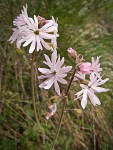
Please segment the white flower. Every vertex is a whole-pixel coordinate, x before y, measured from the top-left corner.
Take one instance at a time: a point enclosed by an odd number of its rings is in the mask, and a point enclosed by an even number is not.
[[[25,8],[23,5],[23,10],[20,11],[22,12],[13,22],[13,24],[18,27],[21,26],[28,24],[27,23],[28,16],[27,9],[27,3]]]
[[[60,94],[60,89],[58,83],[59,82],[63,84],[67,84],[67,82],[64,78],[66,77],[68,72],[72,69],[72,66],[66,66],[68,67],[63,66],[62,68],[62,66],[64,62],[64,56],[60,61],[60,54],[58,58],[57,57],[57,52],[58,51],[54,50],[51,57],[51,61],[50,59],[46,54],[44,55],[46,60],[47,61],[43,61],[43,63],[45,63],[49,68],[50,69],[44,68],[38,68],[38,70],[44,75],[39,76],[38,79],[47,79],[44,82],[39,85],[40,88],[49,89],[50,89],[53,84],[54,84],[55,91],[56,91],[59,96]]]
[[[48,23],[44,25],[44,26],[39,29],[38,26],[38,20],[36,16],[34,14],[34,21],[31,17],[31,19],[29,19],[28,26],[25,31],[27,34],[25,34],[20,41],[20,43],[23,43],[24,41],[23,47],[27,46],[27,45],[31,44],[29,49],[29,53],[32,53],[35,49],[35,47],[38,52],[40,50],[38,49],[43,50],[43,46],[44,47],[49,50],[52,48],[49,45],[44,39],[50,40],[55,38],[59,35],[51,34],[48,33],[51,32],[54,30],[54,26],[52,26],[52,23]]]
[[[19,41],[23,38],[21,37],[25,35],[25,31],[24,33],[25,29],[22,27],[21,29],[17,28],[15,28],[13,29],[13,33],[11,37],[10,37],[8,41],[10,41],[11,44],[16,41],[16,45],[18,49],[19,48],[21,47],[21,43]]]
[[[13,30],[13,34],[12,35],[9,39],[9,40],[11,43],[11,44],[15,41],[16,41],[16,45],[18,49],[19,47],[20,49],[21,43],[18,42],[23,38],[21,37],[25,36],[26,32],[25,32],[27,27],[27,23],[29,19],[28,17],[27,10],[27,4],[25,8],[23,5],[23,10],[21,10],[22,12],[13,22],[14,26],[16,26],[16,28],[11,29]]]
[[[30,53],[31,53],[36,49],[37,51],[42,50],[43,50],[43,47],[49,50],[51,50],[51,43],[53,47],[53,50],[55,49],[54,47],[56,47],[56,40],[59,35],[57,34],[58,30],[58,25],[57,27],[54,20],[53,19],[55,18],[53,18],[45,24],[42,26],[39,25],[38,16],[37,18],[34,14],[34,19],[28,17],[27,10],[27,5],[25,9],[25,7],[23,7],[22,14],[19,15],[13,22],[13,24],[17,27],[12,30],[14,31],[13,33],[9,40],[12,44],[15,40],[18,48],[20,48],[21,44],[25,47],[29,45],[30,45],[29,52]]]
[[[58,24],[56,19],[56,22],[54,18],[53,15],[51,20],[46,20],[46,23],[52,23],[52,25],[56,27],[54,31],[58,32]]]
[[[76,94],[78,99],[79,97],[81,100],[81,105],[83,109],[86,107],[88,98],[89,98],[91,102],[94,106],[102,104],[101,103],[99,99],[95,94],[96,93],[106,92],[110,89],[106,89],[101,87],[98,87],[103,84],[109,80],[109,78],[107,78],[103,80],[102,81],[101,77],[97,78],[99,77],[93,73],[91,74],[90,75],[90,83],[89,81],[88,85],[80,84],[80,87],[83,89]]]
[[[53,15],[51,20],[47,20],[48,23],[53,23],[51,24],[55,27],[54,30],[51,32],[54,32],[55,35],[57,35],[58,29],[58,24],[56,19],[56,22],[54,18]],[[57,48],[57,37],[56,39],[57,36],[51,40],[51,44],[52,44],[51,50],[56,50]]]
[[[96,61],[92,56],[92,62],[91,69],[94,74],[99,75],[99,74],[102,70],[102,68],[100,68],[100,65],[99,60],[101,56],[98,57],[98,55]]]

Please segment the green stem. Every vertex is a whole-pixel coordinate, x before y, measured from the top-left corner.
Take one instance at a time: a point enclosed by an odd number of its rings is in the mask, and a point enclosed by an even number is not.
[[[58,137],[61,126],[62,121],[63,117],[66,104],[66,101],[68,96],[69,90],[71,86],[71,84],[74,78],[74,76],[76,72],[76,67],[73,73],[70,81],[67,88],[64,99],[63,104],[61,115],[59,122],[59,123],[55,137],[52,148],[52,150],[54,150],[54,149],[56,142],[56,141]]]
[[[34,51],[32,54],[31,67],[31,80],[32,94],[32,101],[35,115],[36,122],[38,123],[39,121],[38,120],[36,108],[35,95],[34,82]]]

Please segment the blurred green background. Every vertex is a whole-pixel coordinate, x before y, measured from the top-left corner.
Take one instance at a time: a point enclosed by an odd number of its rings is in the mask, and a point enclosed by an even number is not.
[[[68,47],[73,47],[79,53],[83,54],[86,60],[91,61],[91,57],[101,56],[101,63],[103,70],[104,77],[110,77],[109,82],[104,86],[110,89],[110,91],[99,95],[102,105],[94,108],[92,105],[88,104],[87,108],[83,111],[80,105],[80,101],[73,102],[74,96],[78,88],[75,84],[72,86],[67,107],[70,108],[77,108],[74,112],[65,113],[63,120],[61,130],[54,150],[113,150],[113,0],[41,0],[20,0],[0,0],[0,150],[50,150],[54,139],[61,111],[62,104],[60,104],[56,114],[49,120],[45,120],[44,114],[48,109],[48,107],[51,103],[51,98],[54,94],[53,89],[48,92],[38,89],[37,71],[37,67],[42,66],[43,54],[48,53],[47,51],[37,54],[35,66],[36,71],[34,75],[35,83],[35,92],[39,124],[36,123],[34,119],[34,114],[32,106],[31,94],[30,71],[30,59],[31,57],[27,49],[17,49],[15,44],[10,44],[8,40],[12,33],[13,21],[20,13],[23,5],[28,4],[28,15],[32,17],[34,14],[42,16],[50,20],[52,15],[53,16],[58,19],[60,37],[58,39],[58,50],[60,54],[66,58],[65,61],[67,65],[73,64],[66,51]],[[61,89],[66,89],[63,85]]]

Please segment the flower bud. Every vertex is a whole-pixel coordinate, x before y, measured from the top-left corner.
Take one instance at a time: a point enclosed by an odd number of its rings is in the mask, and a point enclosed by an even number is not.
[[[75,60],[76,60],[77,54],[77,53],[74,49],[70,48],[67,49],[69,55]]]
[[[41,17],[42,16],[37,16],[38,22],[40,28],[46,24],[46,22],[45,18]]]
[[[91,68],[91,63],[87,62],[82,63],[79,67],[80,71],[81,72],[85,74],[90,74],[92,69]]]

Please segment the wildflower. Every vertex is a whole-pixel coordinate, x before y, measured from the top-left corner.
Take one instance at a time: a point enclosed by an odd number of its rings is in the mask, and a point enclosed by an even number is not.
[[[16,28],[11,29],[13,30],[13,34],[12,35],[9,39],[9,40],[12,44],[15,40],[16,41],[16,45],[18,49],[19,47],[20,49],[21,43],[19,43],[19,42],[24,35],[26,34],[25,29],[26,31],[27,26],[26,26],[29,19],[27,11],[27,4],[25,8],[23,5],[23,10],[20,12],[22,12],[13,22],[14,26],[16,26]]]
[[[23,10],[20,11],[22,12],[19,16],[18,15],[16,19],[14,19],[13,24],[18,27],[22,26],[27,24],[27,20],[29,17],[28,18],[27,7],[27,3],[25,8],[23,5]]]
[[[29,52],[30,53],[31,53],[36,49],[37,51],[42,50],[43,50],[43,47],[49,50],[51,50],[51,46],[50,45],[54,42],[56,45],[55,41],[56,39],[59,35],[57,34],[58,30],[56,25],[52,17],[51,21],[47,22],[46,21],[45,19],[39,16],[37,18],[34,14],[34,19],[28,17],[27,12],[27,5],[25,9],[25,7],[23,7],[22,14],[19,15],[13,22],[13,24],[17,27],[12,30],[14,31],[13,33],[9,40],[12,44],[15,40],[18,48],[20,48],[21,45],[23,45],[23,47],[30,45]],[[53,46],[53,51],[54,49],[54,44]]]
[[[54,31],[53,31],[55,36],[56,35],[57,35],[58,29],[58,24],[56,19],[56,22],[54,18],[53,15],[51,20],[48,20],[48,22],[52,22],[54,27],[55,27]],[[51,45],[52,43],[51,50],[56,50],[57,48],[57,37],[56,39],[57,36],[56,37],[51,40]]]
[[[102,68],[100,68],[100,63],[99,62],[100,56],[97,56],[97,57],[96,61],[92,56],[92,60],[91,69],[94,74],[99,75],[102,70]]]
[[[87,62],[83,62],[79,67],[80,71],[81,72],[85,74],[90,74],[91,72],[91,63]]]
[[[44,75],[39,76],[38,79],[45,79],[45,81],[40,84],[39,87],[42,88],[46,89],[50,89],[53,84],[54,86],[55,90],[59,96],[60,94],[60,89],[58,83],[59,82],[63,84],[67,84],[67,82],[64,78],[66,77],[68,72],[72,69],[72,66],[66,66],[68,67],[63,66],[62,68],[62,66],[64,62],[64,56],[60,61],[60,56],[61,55],[57,56],[57,52],[58,51],[54,50],[51,57],[51,61],[50,59],[46,54],[44,55],[46,60],[47,61],[43,61],[43,63],[47,65],[49,68],[50,69],[44,68],[38,68],[38,70]]]
[[[25,35],[24,30],[24,28],[21,28],[21,30],[18,28],[14,28],[13,30],[13,34],[12,35],[9,39],[8,42],[9,40],[11,44],[16,41],[16,45],[18,49],[19,48],[21,47],[21,43],[19,41],[21,40],[22,36],[24,36]]]
[[[102,104],[101,103],[99,99],[96,95],[95,93],[107,92],[109,89],[103,88],[98,86],[102,85],[110,79],[108,78],[107,78],[103,80],[101,79],[103,78],[99,77],[93,73],[91,73],[90,76],[90,82],[87,84],[89,85],[81,84],[80,83],[80,87],[83,89],[74,95],[76,95],[78,96],[76,97],[81,99],[81,105],[84,110],[85,108],[86,107],[88,98],[89,98],[91,102],[94,106]]]
[[[57,35],[51,34],[49,34],[50,30],[51,32],[53,31],[55,27],[51,25],[53,24],[52,23],[48,23],[44,25],[44,26],[39,29],[38,26],[38,20],[36,16],[34,14],[34,21],[33,19],[29,20],[29,24],[27,30],[26,28],[27,35],[26,33],[24,37],[22,37],[22,40],[21,38],[20,43],[23,43],[24,42],[23,46],[25,47],[26,46],[30,44],[31,44],[30,46],[29,53],[32,53],[35,49],[36,45],[37,47],[37,51],[38,51],[40,50],[38,49],[43,50],[43,46],[44,47],[49,50],[51,49],[51,48],[44,39],[49,39],[49,40],[53,39],[57,37]]]
[[[98,58],[98,55],[96,61],[92,56],[92,63],[88,62],[84,62],[79,65],[80,72],[85,73],[83,74],[87,74],[94,73],[96,76],[97,74],[100,78],[100,73],[102,70],[102,68],[100,68],[100,62],[99,64],[100,55]]]

